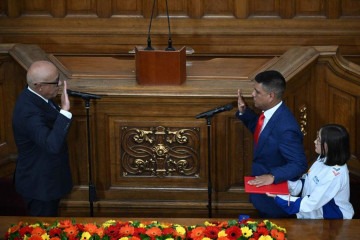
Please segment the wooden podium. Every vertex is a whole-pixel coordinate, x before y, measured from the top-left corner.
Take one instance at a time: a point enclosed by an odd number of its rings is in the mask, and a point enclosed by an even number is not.
[[[185,82],[186,78],[186,49],[187,48],[183,47],[179,50],[174,51],[156,50],[142,50],[135,48],[136,79],[138,84],[143,85],[180,85]]]

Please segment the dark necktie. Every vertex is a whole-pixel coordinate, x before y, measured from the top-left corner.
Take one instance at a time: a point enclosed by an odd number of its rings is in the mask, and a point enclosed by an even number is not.
[[[53,108],[56,110],[57,110],[57,109],[54,103],[50,100],[48,100],[48,104]]]
[[[258,139],[263,125],[265,116],[264,117],[264,113],[260,113],[262,114],[260,115],[254,132],[254,140],[256,144],[258,143]]]

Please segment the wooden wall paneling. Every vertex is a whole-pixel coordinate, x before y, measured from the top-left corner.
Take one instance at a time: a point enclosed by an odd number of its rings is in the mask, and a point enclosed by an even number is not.
[[[142,0],[125,0],[127,1],[119,0],[112,0],[114,1],[109,1],[109,4],[105,4],[106,7],[109,7],[108,11],[111,15],[113,17],[128,17],[135,18],[133,17],[144,18],[150,18],[151,14],[152,6],[152,1]],[[102,1],[98,1],[98,6],[99,6],[104,7],[100,5],[103,5]]]
[[[298,17],[310,17],[315,18],[313,17],[325,18],[325,11],[327,6],[326,3],[328,1],[323,0],[307,1],[296,0],[295,9],[295,16]]]
[[[340,16],[343,18],[354,17],[358,18],[360,15],[360,2],[356,0],[342,0],[341,3],[341,5],[339,9],[341,9],[341,11]]]
[[[51,0],[51,13],[54,18],[64,18],[66,15],[66,0]]]
[[[7,7],[6,12],[8,17],[12,18],[16,18],[16,17],[20,16],[21,12],[21,0],[17,0],[9,1],[3,0],[7,2],[6,3],[5,6]]]
[[[307,159],[310,160],[313,153],[313,138],[316,134],[316,131],[314,131],[311,124],[311,120],[314,112],[313,107],[314,105],[312,91],[312,76],[313,66],[305,69],[295,77],[293,77],[290,84],[288,84],[285,93],[285,101],[287,105],[292,111],[295,117],[298,121],[302,132],[304,137],[304,142],[303,142]]]
[[[249,14],[249,1],[247,0],[234,0],[234,14],[235,18],[240,19],[244,19],[248,18]]]
[[[93,17],[97,17],[97,0],[75,0],[77,1],[71,0],[67,0],[66,2],[67,12],[67,16],[77,16],[81,17],[84,16]]]
[[[0,3],[0,16],[6,16],[7,12],[6,14],[7,5],[7,1],[3,0],[1,0]]]
[[[259,17],[276,18],[280,18],[280,4],[281,4],[279,0],[251,0],[250,3],[249,13],[250,17],[254,18]]]
[[[342,12],[341,7],[342,9],[341,3],[344,0],[328,0],[326,4],[326,16],[330,19],[338,19],[342,16]]]
[[[329,86],[329,108],[328,110],[329,114],[328,118],[330,122],[338,123],[344,126],[346,126],[349,132],[354,133],[356,129],[357,125],[355,119],[356,121],[356,97],[349,94],[336,88]],[[352,141],[352,149],[355,149],[354,141]]]
[[[360,88],[360,84],[354,84],[350,82],[344,81],[343,82],[339,80],[339,77],[335,76],[330,72],[328,70],[327,74],[328,90],[329,97],[328,112],[327,121],[343,124],[353,136],[351,138],[351,145],[353,153],[357,149],[358,149],[357,145],[359,136],[354,135],[356,131],[359,121],[357,118],[357,112],[360,112],[359,108],[356,108],[357,99],[359,98]]]
[[[107,0],[103,0],[101,1],[97,0],[96,3],[97,16],[100,18],[109,18],[113,16],[113,15],[117,15],[118,11],[118,8],[117,1]],[[123,1],[125,6],[128,1]]]
[[[295,0],[285,0],[287,1],[282,1],[279,7],[280,9],[280,15],[282,19],[290,19],[294,17],[295,15]]]
[[[46,0],[39,0],[33,1],[21,0],[21,7],[22,5],[21,14],[23,16],[45,16],[52,17],[51,14],[52,9],[51,11],[52,6],[51,3],[53,2]]]
[[[204,2],[201,0],[188,0],[188,5],[187,3],[189,16],[192,19],[199,19],[203,17],[204,13],[204,5],[202,3]]]
[[[189,5],[189,0],[168,0],[168,8],[169,16],[171,16],[171,18],[189,18],[189,8],[188,3]],[[159,7],[159,16],[163,17],[167,17],[166,6],[166,1],[158,1]]]
[[[203,1],[204,7],[204,18],[210,18],[218,16],[218,17],[225,18],[234,18],[234,13],[235,9],[234,0],[225,0],[221,1],[213,0],[206,0],[208,1]]]
[[[16,159],[16,155],[17,151],[12,132],[12,119],[13,109],[18,95],[22,91],[26,84],[25,77],[25,73],[23,69],[7,55],[1,55],[0,58],[0,114],[2,116],[0,122],[0,161],[2,165],[0,175],[1,176],[12,178]]]

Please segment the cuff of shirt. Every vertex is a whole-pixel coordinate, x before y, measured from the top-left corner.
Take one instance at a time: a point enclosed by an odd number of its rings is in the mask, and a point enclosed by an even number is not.
[[[62,109],[61,108],[60,113],[69,119],[73,118],[72,117],[72,113]]]

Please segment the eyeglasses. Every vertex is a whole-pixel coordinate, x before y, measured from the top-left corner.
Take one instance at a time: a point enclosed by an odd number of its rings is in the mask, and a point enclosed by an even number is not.
[[[40,82],[37,84],[46,84],[55,85],[59,86],[60,80],[60,76],[59,74],[54,82]]]

